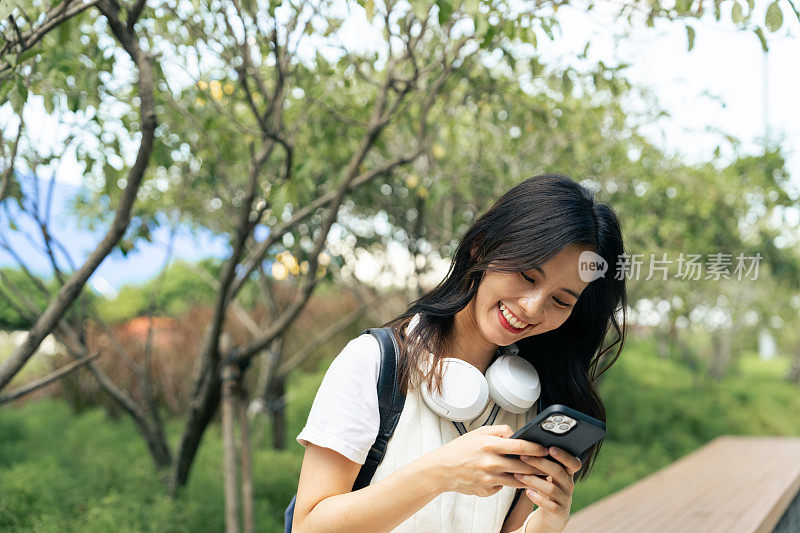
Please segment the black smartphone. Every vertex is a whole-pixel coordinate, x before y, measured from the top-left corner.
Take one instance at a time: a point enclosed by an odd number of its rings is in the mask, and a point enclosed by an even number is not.
[[[553,404],[546,408],[520,430],[513,434],[510,438],[517,438],[540,444],[546,447],[554,446],[563,449],[574,456],[578,456],[594,444],[604,438],[606,431],[605,423],[590,416],[560,404]]]

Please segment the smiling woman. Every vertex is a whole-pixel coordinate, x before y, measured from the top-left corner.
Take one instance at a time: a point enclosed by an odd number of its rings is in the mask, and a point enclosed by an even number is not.
[[[463,346],[484,344],[490,352],[500,346],[555,329],[564,323],[588,283],[581,280],[578,269],[578,257],[589,247],[572,244],[565,247],[540,267],[533,267],[532,274],[496,271],[490,269],[486,272],[474,298],[463,310],[456,314],[456,326],[462,333],[454,342]],[[476,338],[469,338],[470,330],[478,334]],[[464,348],[453,350],[458,353],[464,353]]]
[[[468,229],[458,246],[448,274],[440,284],[411,304],[404,313],[388,323],[398,342],[397,389],[407,395],[396,427],[369,485],[353,490],[354,482],[376,439],[380,422],[377,387],[382,354],[377,341],[369,333],[352,340],[332,363],[315,398],[307,423],[297,440],[306,447],[294,514],[293,531],[425,531],[452,532],[468,530],[504,532],[558,531],[567,526],[575,480],[587,476],[599,449],[598,443],[576,458],[563,451],[508,437],[536,414],[536,395],[542,408],[559,402],[605,422],[605,411],[593,382],[619,355],[624,340],[626,295],[625,280],[608,273],[586,282],[578,271],[581,253],[592,252],[611,265],[624,250],[619,221],[609,206],[595,201],[590,191],[565,176],[543,175],[528,179],[508,191]],[[458,420],[449,416],[471,389],[478,391],[485,376],[492,398]],[[495,396],[495,369],[502,365],[509,380],[526,389],[510,403]],[[606,334],[614,328],[616,340],[604,349]],[[454,402],[436,402],[449,393]],[[517,498],[523,488],[527,498]],[[622,311],[620,324],[615,312]]]

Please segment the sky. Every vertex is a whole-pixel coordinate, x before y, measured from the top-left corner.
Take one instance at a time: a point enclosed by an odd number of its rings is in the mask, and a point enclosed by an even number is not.
[[[771,138],[778,139],[789,157],[788,166],[793,183],[800,188],[800,106],[796,95],[800,83],[800,41],[791,34],[798,31],[797,21],[787,8],[784,14],[784,29],[769,35],[770,51],[765,56],[754,33],[737,30],[730,24],[707,21],[693,22],[697,35],[694,49],[688,53],[686,31],[682,24],[662,22],[652,29],[642,26],[630,31],[614,21],[611,13],[598,11],[586,13],[565,5],[558,10],[562,30],[554,41],[539,40],[538,52],[551,63],[570,65],[590,41],[588,58],[612,64],[623,62],[632,65],[625,71],[631,81],[650,90],[669,116],[646,126],[644,132],[665,151],[679,155],[689,162],[709,161],[715,146],[726,143],[716,129],[742,140],[741,153],[757,153],[767,130]],[[125,257],[118,253],[108,257],[89,281],[97,291],[111,295],[124,284],[149,279],[159,271],[164,262],[164,244],[168,238],[168,228],[155,232],[154,242]],[[69,153],[57,172],[58,185],[54,199],[54,215],[58,220],[56,234],[76,249],[75,260],[84,258],[98,241],[103,231],[89,232],[78,227],[68,214],[66,205],[82,180],[82,168]],[[191,261],[210,256],[221,257],[226,253],[226,243],[209,233],[192,234],[180,230],[175,240],[174,257]],[[46,115],[41,105],[35,102],[26,109],[26,123],[41,125],[34,132],[37,144],[56,146],[64,134],[56,119]],[[364,46],[364,37],[371,33],[363,13],[358,10],[347,23],[345,35],[352,36],[354,46]],[[12,242],[38,271],[46,271],[47,263],[23,238]],[[10,256],[0,248],[0,266],[14,264]],[[8,121],[8,109],[0,110],[0,125]],[[767,4],[758,2],[755,10],[763,12]]]
[[[656,95],[659,105],[671,115],[646,128],[646,133],[663,149],[683,156],[689,161],[707,161],[722,137],[708,132],[709,128],[718,129],[741,139],[743,152],[758,152],[768,127],[771,137],[782,139],[782,146],[790,151],[789,167],[794,183],[800,187],[800,107],[797,96],[800,85],[800,40],[789,32],[797,33],[800,27],[793,14],[786,9],[784,28],[769,36],[769,53],[765,55],[753,31],[739,31],[731,23],[707,21],[691,22],[697,33],[693,51],[688,51],[686,31],[683,24],[661,21],[652,29],[639,24],[624,38],[617,38],[624,33],[608,14],[589,15],[567,6],[559,10],[564,38],[542,45],[544,55],[567,62],[581,52],[586,41],[590,39],[589,58],[608,62],[610,57],[631,65],[625,72],[631,81],[649,89]],[[766,3],[757,3],[756,11],[765,9]]]
[[[127,283],[138,283],[152,278],[163,268],[171,228],[165,225],[153,232],[153,242],[143,242],[125,257],[117,249],[101,264],[89,280],[92,287],[102,294],[113,297],[121,286]],[[106,227],[91,231],[78,225],[76,218],[70,212],[69,202],[78,192],[78,186],[68,183],[55,183],[49,229],[54,237],[68,248],[73,262],[84,261],[106,233]],[[49,260],[44,252],[44,244],[39,227],[33,219],[27,216],[18,216],[18,211],[12,202],[9,209],[10,215],[21,231],[8,233],[8,243],[33,271],[50,275],[52,271]],[[190,231],[186,228],[179,228],[173,240],[172,258],[179,258],[188,261],[196,261],[205,257],[223,257],[229,251],[225,240],[208,231]],[[14,258],[0,246],[0,266],[16,266]],[[62,267],[69,264],[56,245],[54,254]],[[43,206],[46,190],[40,190]]]

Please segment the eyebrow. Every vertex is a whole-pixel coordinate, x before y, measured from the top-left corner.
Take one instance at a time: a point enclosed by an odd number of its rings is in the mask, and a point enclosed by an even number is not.
[[[580,294],[570,289],[562,287],[561,290],[562,290],[568,293],[573,296],[577,299],[579,299]],[[544,272],[541,268],[537,266],[533,266],[532,268],[534,269],[542,275],[542,277],[546,278],[546,276]]]

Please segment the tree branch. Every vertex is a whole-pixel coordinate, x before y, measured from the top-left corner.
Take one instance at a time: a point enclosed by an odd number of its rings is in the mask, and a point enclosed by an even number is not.
[[[17,41],[7,41],[0,50],[0,59],[13,49],[16,48],[17,57],[38,43],[45,35],[65,21],[79,14],[89,8],[99,3],[102,0],[87,0],[79,1],[76,6],[74,0],[65,0],[58,5],[52,8],[45,14],[44,21],[36,28],[24,34],[18,34]],[[0,79],[4,77],[6,73],[14,67],[11,62],[4,60],[0,66]]]
[[[24,127],[24,123],[20,114],[20,122],[15,141],[12,148],[9,164],[7,166],[4,170],[2,176],[2,181],[0,184],[0,202],[2,202],[6,194],[10,179],[14,172],[16,157],[18,150],[19,143]]]
[[[133,32],[135,23],[138,21],[145,6],[147,0],[137,0],[131,9],[128,16],[126,21],[126,25],[128,32]]]
[[[244,262],[242,271],[232,289],[232,297],[236,295],[250,275],[262,261],[264,256],[272,245],[279,241],[287,231],[310,216],[318,209],[331,202],[336,197],[336,191],[332,191],[319,197],[294,213],[291,219],[285,222],[270,232],[269,236],[255,247]],[[354,178],[348,186],[348,192],[382,175],[386,175],[396,168],[414,160],[423,152],[420,145],[414,152],[391,160],[379,167],[363,173]]]
[[[73,372],[82,366],[87,364],[100,356],[99,351],[84,358],[71,362],[60,369],[44,377],[34,381],[26,385],[12,391],[4,395],[0,395],[0,405],[10,402],[44,387]]]
[[[72,275],[30,330],[26,340],[0,366],[0,391],[4,388],[31,357],[42,341],[56,326],[66,310],[78,296],[88,279],[125,233],[130,222],[131,211],[153,147],[156,118],[154,107],[153,82],[153,68],[151,58],[141,50],[137,40],[118,19],[118,11],[105,0],[99,0],[97,5],[106,17],[112,31],[131,57],[139,71],[138,82],[140,105],[141,141],[134,164],[129,172],[126,187],[123,192],[110,229],[80,269]]]

